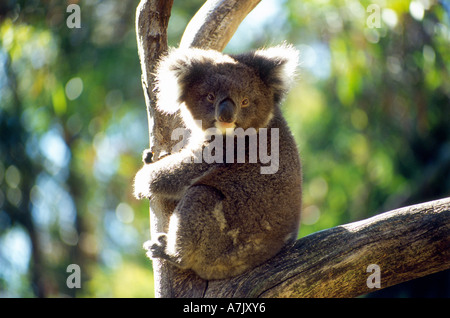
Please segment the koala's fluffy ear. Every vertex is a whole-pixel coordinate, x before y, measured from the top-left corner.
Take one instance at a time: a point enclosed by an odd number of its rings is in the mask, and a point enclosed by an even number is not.
[[[179,49],[171,49],[166,56],[162,57],[156,69],[155,88],[157,99],[157,108],[162,111],[169,114],[175,113],[179,108],[181,102],[182,104],[182,98],[184,87],[184,79],[189,73],[191,69],[188,55],[183,51]]]
[[[255,69],[264,83],[274,90],[274,98],[276,103],[280,102],[283,97],[290,87],[295,78],[297,68],[299,59],[299,52],[291,45],[285,44],[265,49],[261,49],[250,53],[245,53],[240,55],[232,56],[237,60]]]
[[[208,71],[210,71],[212,65],[223,63],[235,63],[235,61],[228,56],[213,50],[205,50],[193,48],[179,49],[171,49],[168,54],[160,60],[156,73],[156,82],[155,87],[157,94],[157,108],[169,114],[175,113],[180,107],[180,104],[184,102],[186,92],[189,85],[203,78]]]

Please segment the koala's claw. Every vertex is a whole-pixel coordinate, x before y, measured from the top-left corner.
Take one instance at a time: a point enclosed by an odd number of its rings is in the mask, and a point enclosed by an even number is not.
[[[157,239],[158,243],[159,243],[164,246],[164,249],[167,245],[167,235],[165,234],[160,234]]]
[[[147,257],[152,258],[167,258],[167,255],[165,251],[166,250],[167,242],[167,238],[166,234],[160,234],[157,239],[157,241],[149,241],[145,242],[143,247],[147,250],[147,254],[146,252]]]
[[[153,152],[152,154],[151,150],[147,149],[143,152],[142,159],[143,163],[145,164],[149,164],[153,162]]]

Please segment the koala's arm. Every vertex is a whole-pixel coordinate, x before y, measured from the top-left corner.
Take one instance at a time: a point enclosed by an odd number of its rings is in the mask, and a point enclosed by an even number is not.
[[[171,155],[166,156],[153,163],[146,163],[136,175],[134,185],[134,195],[138,198],[150,197],[152,194],[156,194],[174,198],[179,198],[185,192],[188,187],[194,183],[200,178],[206,175],[215,168],[215,164],[209,164],[198,158],[193,150],[184,149],[179,152]]]

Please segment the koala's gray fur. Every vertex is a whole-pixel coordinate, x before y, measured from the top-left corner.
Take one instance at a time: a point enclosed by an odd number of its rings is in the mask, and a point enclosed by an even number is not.
[[[296,50],[289,46],[281,46],[238,55],[227,55],[215,51],[195,49],[173,49],[161,61],[157,70],[157,80],[158,108],[168,113],[180,111],[186,125],[192,132],[193,137],[185,148],[151,163],[151,156],[146,156],[146,163],[135,177],[135,195],[139,198],[147,197],[163,205],[166,212],[171,214],[167,233],[160,233],[148,246],[151,256],[162,258],[183,269],[191,269],[204,279],[221,279],[231,277],[253,268],[277,254],[284,245],[296,239],[301,209],[301,165],[295,141],[281,113],[280,104],[290,85],[297,63],[298,55]],[[203,150],[213,143],[203,132],[213,126],[225,133],[216,138],[228,138],[228,127],[256,128],[278,129],[279,137],[273,141],[269,132],[267,149],[271,149],[272,143],[279,148],[279,166],[274,174],[261,174],[261,167],[267,165],[260,162],[231,163],[223,162],[206,163],[203,159],[197,164],[198,149]],[[248,160],[250,148],[246,147],[245,154]],[[202,120],[200,128],[193,120]],[[247,137],[234,137],[234,147],[238,139]]]

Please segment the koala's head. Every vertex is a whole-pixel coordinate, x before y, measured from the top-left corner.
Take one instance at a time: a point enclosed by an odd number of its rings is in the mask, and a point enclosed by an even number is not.
[[[161,61],[157,69],[156,85],[159,109],[170,114],[180,110],[187,127],[192,128],[201,121],[201,130],[216,127],[223,133],[228,128],[242,127],[243,129],[252,128],[258,129],[267,126],[280,102],[290,86],[298,63],[298,52],[290,46],[280,46],[238,55],[227,55],[213,50],[189,49],[173,49]]]

